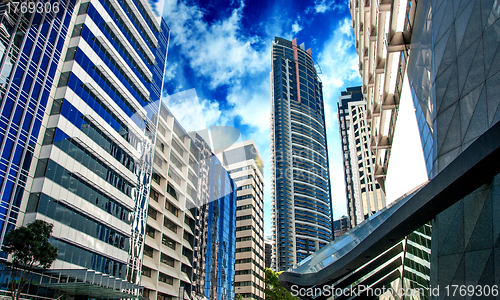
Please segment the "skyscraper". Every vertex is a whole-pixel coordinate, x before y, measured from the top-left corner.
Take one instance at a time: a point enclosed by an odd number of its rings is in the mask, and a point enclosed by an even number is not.
[[[197,169],[199,154],[199,150],[192,139],[187,135],[178,122],[162,102],[160,109],[157,134],[147,221],[141,284],[145,287],[143,296],[153,299],[168,299],[174,296],[184,300],[184,295],[191,295],[192,289],[191,283],[195,242],[195,219],[194,210],[187,209],[196,205],[197,201],[198,178]]]
[[[208,144],[196,133],[188,135],[166,106],[162,103],[160,111],[149,206],[141,284],[145,287],[144,296],[154,299],[234,299],[234,279],[236,199],[236,187],[221,163],[213,153]]]
[[[273,221],[272,230],[275,247],[273,252],[276,270],[284,270],[291,267],[332,240],[332,218],[330,194],[329,165],[328,161],[322,84],[312,58],[310,49],[306,50],[303,44],[299,46],[295,38],[291,41],[276,37],[272,51],[271,93],[271,172],[273,208],[272,217]]]
[[[366,103],[363,99],[363,95],[360,87],[348,88],[340,94],[338,105],[338,113],[341,142],[343,156],[347,207],[347,211],[350,223],[350,228],[352,228],[385,206],[385,200],[384,193],[375,179],[375,153],[372,152],[370,140],[370,128],[367,121],[366,112]]]
[[[193,299],[207,299],[216,300],[233,299],[235,294],[234,281],[235,277],[236,213],[236,186],[221,162],[213,153],[208,143],[198,134],[194,134],[194,140],[199,150],[199,156],[197,168],[199,172],[198,195],[198,206],[194,214],[196,219],[194,256],[193,265]]]
[[[253,140],[249,140],[235,144],[218,153],[217,155],[232,178],[237,186],[236,231],[235,277],[234,281],[235,293],[243,296],[243,299],[264,299],[264,276],[265,255],[264,240],[264,195],[263,160]]]
[[[25,14],[21,12],[19,6],[14,6],[12,2],[5,1],[0,4],[0,153],[0,193],[1,197],[0,212],[0,248],[2,248],[5,234],[16,226],[17,221],[23,219],[23,212],[21,208],[22,197],[27,194],[32,181],[32,176],[29,172],[32,158],[36,149],[41,146],[37,143],[45,113],[46,107],[50,107],[55,91],[52,90],[57,68],[72,15],[74,10],[75,2],[63,0],[55,5],[48,3],[46,13]],[[0,252],[0,259],[6,259],[6,253]]]
[[[32,171],[33,181],[30,194],[23,199],[27,201],[24,223],[28,223],[35,219],[42,219],[55,224],[51,242],[59,248],[59,255],[53,267],[67,273],[84,272],[100,272],[109,279],[110,286],[117,280],[139,285],[142,262],[157,121],[153,116],[158,114],[169,38],[169,29],[162,17],[162,0],[154,5],[141,1],[109,1],[92,0],[80,2],[70,16],[68,30],[54,80],[58,83],[53,86],[43,120],[39,144],[36,150]]]

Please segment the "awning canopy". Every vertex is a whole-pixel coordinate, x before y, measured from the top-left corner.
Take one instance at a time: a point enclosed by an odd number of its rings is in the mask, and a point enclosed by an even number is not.
[[[87,295],[93,298],[145,298],[140,296],[142,288],[140,285],[134,284],[122,279],[92,270],[84,269],[52,269],[44,271],[41,280],[40,286],[59,290],[70,295]],[[51,278],[51,280],[43,280],[44,275]],[[53,280],[55,278],[58,280]]]

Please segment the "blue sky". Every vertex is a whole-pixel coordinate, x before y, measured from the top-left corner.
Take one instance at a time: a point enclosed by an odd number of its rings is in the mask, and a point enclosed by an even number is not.
[[[276,1],[193,1],[165,0],[164,15],[171,30],[163,95],[177,95],[165,98],[169,107],[186,130],[199,130],[212,126],[232,126],[241,131],[243,140],[254,139],[265,162],[265,236],[271,235],[271,211],[269,143],[271,47],[275,36],[291,39],[296,37],[299,44],[305,43],[305,48],[312,48],[312,54],[322,71],[320,77],[323,83],[332,190],[334,219],[346,214],[341,149],[339,138],[336,104],[341,91],[348,87],[362,84],[358,69],[358,59],[355,51],[348,2],[344,0],[330,1],[302,1],[298,0]]]

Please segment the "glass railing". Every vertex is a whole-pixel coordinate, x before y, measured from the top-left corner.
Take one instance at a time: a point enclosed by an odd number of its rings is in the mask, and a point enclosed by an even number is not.
[[[338,238],[303,260],[298,265],[295,269],[289,270],[292,272],[304,274],[305,273],[315,273],[328,266],[352,250],[363,240],[367,237],[377,228],[383,223],[403,205],[411,199],[426,183],[419,186],[396,200],[383,209],[377,212],[361,223]]]

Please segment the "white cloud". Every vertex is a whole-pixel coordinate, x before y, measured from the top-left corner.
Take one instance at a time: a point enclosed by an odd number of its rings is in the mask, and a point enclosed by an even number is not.
[[[196,93],[195,89],[188,90],[164,97],[163,100],[169,109],[186,131],[193,131],[205,129],[212,125],[224,125],[228,122],[227,117],[223,116],[218,102],[206,100],[206,99],[200,101]]]
[[[360,82],[358,67],[358,57],[355,51],[351,23],[350,18],[345,18],[339,22],[338,26],[324,46],[318,58],[319,64],[322,70],[321,78],[323,83],[325,101],[329,103],[336,103],[339,96],[341,88],[348,87],[345,85],[354,82]]]
[[[169,81],[176,77],[176,71],[178,68],[179,67],[177,62],[172,63],[168,62],[166,66],[164,76],[164,81]]]
[[[304,28],[302,27],[298,24],[298,20],[297,22],[296,20],[294,24],[292,24],[292,30],[293,34],[297,34],[299,32]]]
[[[196,101],[174,102],[167,105],[187,130],[199,130],[211,125],[227,125],[237,118],[242,124],[250,126],[249,130],[242,132],[244,139],[254,139],[264,160],[265,166],[265,204],[266,236],[270,231],[270,176],[269,143],[270,92],[271,46],[274,35],[290,38],[290,22],[279,18],[263,25],[262,37],[250,36],[242,29],[241,21],[244,5],[241,1],[239,7],[233,9],[227,17],[208,23],[204,20],[204,11],[198,7],[175,0],[166,0],[165,6],[166,18],[171,30],[171,43],[196,74],[207,79],[207,87],[211,89],[225,88],[227,92],[226,99],[216,99],[220,102],[227,101],[223,108],[215,101],[199,99],[195,96]],[[336,116],[336,101],[343,87],[358,80],[357,57],[354,51],[349,18],[340,23],[316,58],[323,70],[322,78],[324,92],[332,188],[334,203],[334,217],[346,214],[339,209],[345,208],[345,190],[343,186],[343,174]],[[340,8],[325,1],[315,1],[314,12],[323,13]],[[293,34],[300,32],[302,27],[297,20],[291,27]],[[187,81],[178,84],[179,89],[188,85]],[[171,72],[172,76],[184,76]]]
[[[325,108],[325,118],[327,131],[328,147],[330,167],[330,176],[332,196],[333,215],[335,219],[346,214],[346,207],[343,164],[337,117],[337,104],[341,91],[348,87],[362,84],[358,69],[358,57],[355,51],[351,23],[350,18],[345,18],[339,22],[328,40],[324,45],[318,57],[318,62],[322,70],[322,75],[320,75],[323,85]]]
[[[242,78],[250,74],[256,74],[270,67],[267,60],[268,54],[258,50],[264,45],[257,36],[245,36],[241,24],[241,20],[244,4],[240,1],[240,6],[232,11],[229,17],[207,24],[203,19],[203,10],[198,7],[174,0],[166,0],[166,18],[171,30],[171,43],[179,47],[181,54],[185,57],[193,70],[209,79],[211,89],[240,82]]]
[[[266,76],[249,84],[248,86],[236,85],[230,88],[227,98],[227,100],[233,107],[229,113],[236,117],[241,118],[242,123],[255,127],[261,133],[269,130],[270,106],[270,89],[269,76]]]
[[[329,11],[337,10],[342,11],[347,7],[348,7],[348,0],[343,0],[344,3],[336,3],[335,1],[329,0],[316,0],[314,1],[314,5],[313,7],[306,10],[308,12],[312,10],[316,13],[325,13]]]

